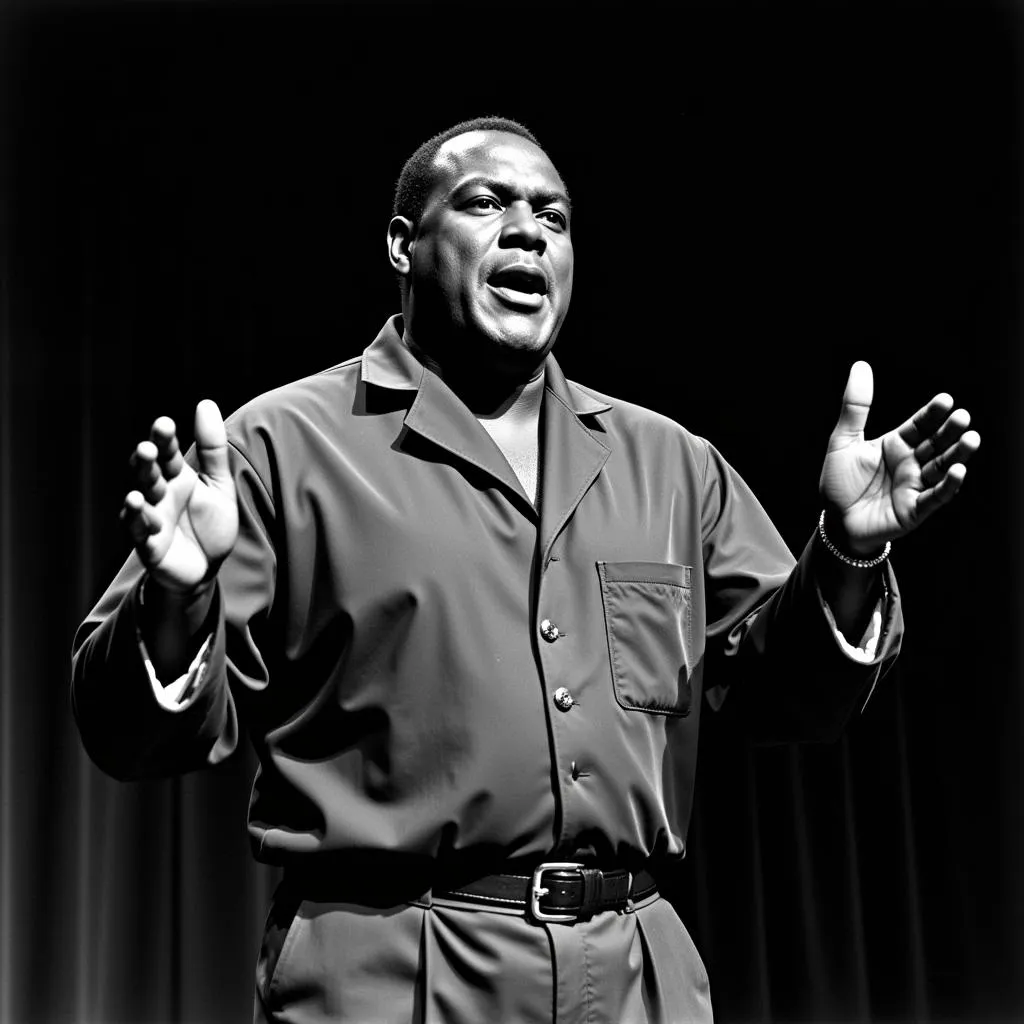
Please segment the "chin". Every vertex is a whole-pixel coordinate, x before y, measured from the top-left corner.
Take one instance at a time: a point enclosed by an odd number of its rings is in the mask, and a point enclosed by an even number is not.
[[[520,376],[532,374],[543,361],[550,347],[551,336],[549,332],[529,331],[496,331],[481,332],[483,345],[479,351],[487,351],[486,362],[504,375]]]
[[[499,347],[505,350],[527,353],[542,351],[547,347],[550,336],[549,332],[505,332],[492,336],[492,341]]]
[[[527,317],[510,317],[498,322],[483,324],[481,332],[496,346],[508,352],[536,353],[548,349],[557,334],[557,328],[553,328],[550,322],[538,323],[535,319]]]

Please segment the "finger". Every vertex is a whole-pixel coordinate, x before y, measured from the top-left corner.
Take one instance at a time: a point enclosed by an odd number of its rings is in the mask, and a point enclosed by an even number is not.
[[[864,361],[856,361],[851,368],[843,397],[841,410],[835,433],[860,436],[863,432],[873,398],[873,375],[870,365]]]
[[[212,400],[202,400],[197,404],[195,416],[195,438],[200,471],[216,482],[227,482],[232,480],[228,456],[226,429],[218,407]]]
[[[166,480],[174,479],[182,470],[184,462],[176,435],[176,429],[174,421],[170,417],[162,416],[156,419],[151,428],[150,438],[157,450],[157,458],[162,474]]]
[[[953,463],[937,484],[919,495],[915,508],[915,517],[917,524],[921,522],[951,500],[960,488],[965,478],[967,470],[965,465],[961,463]]]
[[[966,409],[958,409],[953,411],[937,431],[923,439],[917,446],[914,453],[919,463],[923,465],[936,456],[947,450],[961,438],[970,424],[970,415]]]
[[[131,466],[137,486],[147,501],[153,504],[158,503],[163,497],[166,492],[166,483],[156,462],[157,456],[157,448],[151,441],[143,441],[138,444],[130,459]]]
[[[938,430],[949,414],[953,406],[953,399],[948,393],[939,393],[898,428],[897,432],[903,441],[912,448],[916,448],[929,436]]]
[[[159,532],[160,527],[159,522],[152,507],[147,505],[141,491],[133,490],[126,495],[120,514],[121,521],[125,524],[135,546],[142,547],[150,536]]]
[[[924,465],[921,471],[921,477],[922,483],[929,487],[939,483],[947,471],[957,464],[965,464],[980,447],[980,436],[977,431],[967,431],[957,442]]]

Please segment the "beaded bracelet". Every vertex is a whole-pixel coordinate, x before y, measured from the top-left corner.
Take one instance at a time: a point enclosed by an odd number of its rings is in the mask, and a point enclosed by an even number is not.
[[[881,564],[888,558],[891,551],[891,542],[887,541],[881,554],[872,559],[861,559],[853,558],[843,553],[827,536],[824,528],[825,510],[822,510],[818,524],[818,533],[825,547],[838,559],[844,563],[853,567],[863,569],[873,568]]]

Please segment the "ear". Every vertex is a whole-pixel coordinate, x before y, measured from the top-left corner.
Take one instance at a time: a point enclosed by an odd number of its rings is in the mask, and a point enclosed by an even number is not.
[[[395,216],[391,221],[388,228],[388,244],[389,258],[395,271],[402,276],[406,276],[410,273],[412,253],[414,246],[414,225],[408,218],[401,216]]]

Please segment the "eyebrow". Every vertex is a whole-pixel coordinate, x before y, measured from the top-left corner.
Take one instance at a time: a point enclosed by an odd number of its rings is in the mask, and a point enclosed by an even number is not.
[[[517,198],[519,194],[518,190],[505,181],[485,176],[475,176],[457,184],[448,195],[454,196],[472,186],[484,186],[503,199]],[[573,206],[568,193],[558,190],[539,190],[528,192],[526,196],[535,204],[546,204],[554,202],[561,202],[571,211]]]

